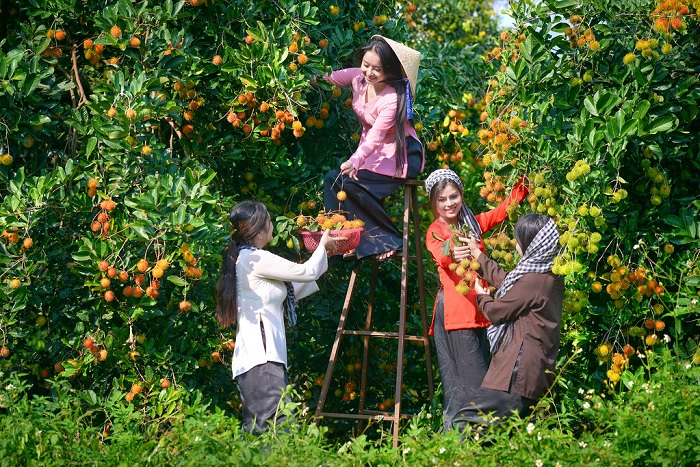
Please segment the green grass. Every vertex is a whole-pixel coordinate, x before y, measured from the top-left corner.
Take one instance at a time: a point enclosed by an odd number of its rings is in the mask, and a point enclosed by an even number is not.
[[[21,387],[19,375],[4,376],[1,391],[3,408],[0,417],[0,465],[231,465],[326,465],[330,466],[427,465],[700,465],[700,424],[695,420],[700,411],[700,367],[679,360],[665,350],[659,354],[647,354],[647,364],[634,373],[626,373],[618,385],[602,393],[582,388],[556,407],[552,401],[542,401],[548,408],[525,420],[514,419],[487,430],[475,430],[465,435],[454,433],[441,434],[434,431],[435,417],[425,410],[402,428],[400,446],[394,449],[389,427],[338,441],[330,441],[327,427],[305,421],[255,437],[242,433],[237,419],[216,408],[210,408],[201,394],[183,396],[181,406],[167,418],[158,418],[119,399],[96,401],[93,395],[57,390],[49,397],[29,397],[27,388]]]

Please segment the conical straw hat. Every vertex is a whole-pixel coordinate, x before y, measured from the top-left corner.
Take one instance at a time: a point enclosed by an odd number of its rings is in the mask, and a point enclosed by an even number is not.
[[[409,47],[380,35],[376,35],[372,37],[380,37],[385,40],[395,53],[403,68],[405,76],[408,78],[413,98],[415,101],[415,93],[421,53]]]

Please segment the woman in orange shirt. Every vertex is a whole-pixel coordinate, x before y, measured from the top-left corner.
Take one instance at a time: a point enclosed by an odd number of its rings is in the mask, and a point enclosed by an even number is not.
[[[505,220],[507,216],[506,208],[514,201],[519,203],[527,196],[528,190],[521,180],[506,199],[496,209],[475,215],[463,200],[463,185],[458,175],[450,169],[439,169],[430,174],[425,183],[435,220],[427,230],[426,245],[437,265],[441,286],[437,294],[430,333],[434,337],[443,390],[443,430],[450,430],[453,426],[453,419],[457,412],[470,402],[472,393],[479,388],[488,369],[488,351],[489,347],[486,328],[491,324],[477,308],[475,290],[470,287],[465,296],[455,288],[463,278],[449,267],[451,263],[470,258],[469,246],[455,246],[451,240],[454,235],[450,226],[468,226],[472,235],[476,238],[480,249],[485,252],[482,234]],[[450,251],[448,255],[443,254],[443,246],[446,240],[450,240]]]

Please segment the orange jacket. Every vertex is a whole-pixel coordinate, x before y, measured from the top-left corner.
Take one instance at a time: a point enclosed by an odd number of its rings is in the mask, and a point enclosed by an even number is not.
[[[444,291],[444,322],[446,330],[485,328],[491,324],[477,308],[475,290],[470,289],[466,296],[456,291],[455,287],[462,278],[453,271],[449,270],[449,264],[453,261],[451,257],[442,254],[443,242],[448,238],[452,238],[453,234],[450,230],[450,225],[437,218],[429,227],[426,234],[426,247],[433,257],[437,265],[441,286]],[[506,207],[514,200],[520,202],[528,195],[528,188],[519,182],[513,189],[510,195],[497,207],[489,211],[475,215],[483,233],[485,233],[497,225],[503,222],[507,217]],[[429,334],[433,336],[435,312],[433,314],[433,322],[430,329]],[[480,249],[485,253],[485,247],[483,239],[480,243]],[[432,234],[443,240],[437,240]]]

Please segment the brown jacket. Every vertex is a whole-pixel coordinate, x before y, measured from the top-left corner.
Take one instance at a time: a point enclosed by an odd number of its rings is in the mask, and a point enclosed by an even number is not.
[[[478,307],[493,324],[498,324],[508,321],[514,321],[512,340],[493,355],[486,375],[482,383],[482,387],[515,393],[530,399],[538,399],[552,384],[559,345],[562,304],[564,293],[564,282],[562,277],[549,272],[547,273],[529,273],[522,276],[502,298],[494,298],[485,294],[479,294],[477,298]],[[479,259],[482,277],[492,285],[500,287],[507,273],[494,261],[482,254]],[[517,377],[513,388],[508,387],[521,347],[522,351]]]

